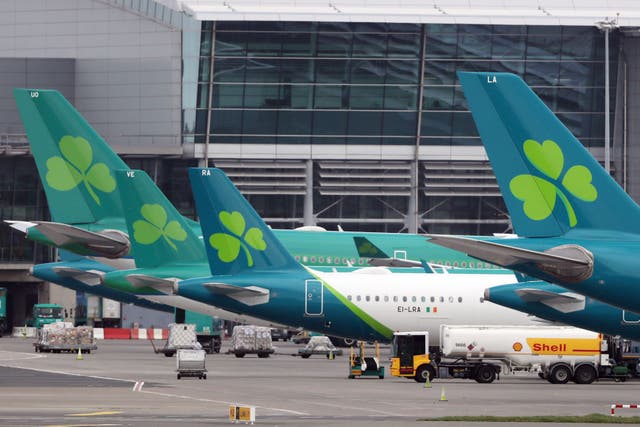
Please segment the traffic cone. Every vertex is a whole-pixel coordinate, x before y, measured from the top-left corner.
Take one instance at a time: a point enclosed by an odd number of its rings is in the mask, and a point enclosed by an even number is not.
[[[447,400],[445,393],[445,389],[443,386],[441,390],[440,401],[442,402],[446,402]]]
[[[432,385],[430,381],[430,375],[428,375],[424,384],[424,388],[432,388]]]
[[[76,360],[83,360],[83,356],[81,350],[81,349],[82,348],[78,347],[78,351],[77,355]]]

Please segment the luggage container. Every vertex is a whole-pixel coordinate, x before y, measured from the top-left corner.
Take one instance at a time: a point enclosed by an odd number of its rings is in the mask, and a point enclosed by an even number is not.
[[[205,358],[206,352],[203,350],[197,350],[179,349],[176,354],[177,378],[178,380],[184,377],[197,377],[200,379],[207,379],[205,364]]]

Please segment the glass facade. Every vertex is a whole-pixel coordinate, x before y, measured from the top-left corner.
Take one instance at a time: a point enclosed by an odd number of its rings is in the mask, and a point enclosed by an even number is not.
[[[202,22],[195,129],[184,139],[204,142],[208,127],[211,143],[413,145],[418,138],[423,145],[480,145],[475,127],[456,77],[456,71],[507,71],[521,75],[586,146],[603,146],[604,36],[596,27],[525,26],[293,22]],[[611,51],[616,52],[617,37],[612,37]],[[209,100],[212,115],[208,119]]]
[[[195,117],[195,125],[185,126],[184,142],[210,142],[214,154],[216,144],[263,144],[276,148],[283,145],[388,146],[421,147],[422,153],[428,153],[429,147],[472,147],[482,145],[455,72],[459,71],[500,71],[518,73],[587,147],[602,147],[604,143],[604,35],[595,27],[476,25],[292,22],[202,22],[195,108],[185,109],[185,117]],[[397,183],[374,177],[392,170],[355,170],[329,172],[313,157],[313,215],[315,223],[334,230],[337,224],[356,224],[352,229],[387,231],[406,230],[414,208],[419,231],[468,234],[482,234],[508,231],[508,216],[487,162],[468,170],[466,160],[452,156],[443,162],[427,162],[407,153],[405,163],[416,165],[418,194],[410,197],[409,171],[399,172]],[[301,196],[279,194],[274,186],[269,194],[253,196],[262,215],[277,225],[303,225]],[[611,70],[616,70],[618,35],[611,36]],[[615,72],[610,93],[615,94]],[[357,153],[346,161],[358,162]]]

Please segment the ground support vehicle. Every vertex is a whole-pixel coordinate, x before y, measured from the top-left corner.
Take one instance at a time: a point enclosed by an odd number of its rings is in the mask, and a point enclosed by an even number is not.
[[[363,376],[373,376],[383,380],[385,373],[385,368],[380,363],[380,351],[378,342],[374,342],[374,352],[375,356],[366,356],[367,350],[364,342],[360,341],[357,350],[352,347],[350,348],[349,367],[349,373],[348,378],[351,379]]]
[[[609,342],[597,333],[577,328],[564,326],[507,326],[441,325],[440,344],[437,354],[425,352],[428,347],[428,335],[424,332],[407,332],[394,334],[391,375],[413,378],[420,383],[432,378],[443,371],[456,378],[473,379],[480,383],[491,383],[502,374],[513,374],[519,372],[538,372],[539,376],[555,384],[573,381],[580,384],[588,384],[599,378],[626,379],[630,374],[626,363],[619,363],[610,351]]]
[[[175,323],[169,325],[169,336],[163,348],[156,348],[152,340],[150,340],[155,353],[162,353],[167,357],[171,357],[175,355],[177,351],[181,349],[196,350],[202,349],[202,346],[198,343],[195,331],[196,326],[193,324],[179,324]]]
[[[0,338],[4,332],[7,328],[7,318],[6,299],[7,289],[3,287],[0,287]]]
[[[236,357],[241,358],[248,354],[257,354],[259,358],[267,358],[275,351],[272,345],[271,334],[270,328],[252,325],[238,325],[233,328],[231,340],[231,348],[228,352],[236,355]]]
[[[71,323],[65,322],[56,322],[58,323],[47,324],[37,330],[37,340],[34,344],[35,352],[52,352],[56,353],[65,352],[80,352],[88,354],[97,348],[93,335],[93,328],[88,326],[82,326],[74,327]]]
[[[222,320],[211,316],[195,312],[179,309],[175,309],[175,323],[195,324],[195,329],[196,339],[208,354],[219,353],[221,348],[223,327],[222,326]]]
[[[177,378],[178,380],[184,377],[197,377],[200,379],[207,379],[205,364],[205,358],[206,352],[203,350],[197,350],[179,349],[177,351],[176,364]]]
[[[311,336],[309,342],[305,346],[305,347],[298,350],[298,354],[303,358],[308,358],[312,355],[325,355],[329,359],[333,359],[337,355],[342,355],[342,350],[335,347],[328,336]]]
[[[31,318],[27,321],[28,325],[38,329],[47,324],[51,324],[64,321],[63,311],[63,307],[57,304],[34,304]]]

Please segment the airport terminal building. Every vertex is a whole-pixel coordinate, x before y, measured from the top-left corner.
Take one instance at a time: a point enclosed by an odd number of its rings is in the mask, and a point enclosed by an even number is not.
[[[185,168],[208,164],[222,168],[274,229],[314,225],[329,229],[466,234],[510,232],[508,215],[456,76],[457,71],[505,71],[520,75],[636,200],[640,200],[640,154],[635,142],[640,134],[640,16],[629,15],[622,0],[619,10],[588,0],[575,9],[574,2],[510,2],[507,12],[502,2],[464,2],[445,0],[436,4],[413,1],[287,1],[274,4],[248,0],[5,0],[0,7],[0,220],[49,219],[47,205],[12,94],[13,87],[55,88],[65,95],[131,167],[145,169],[186,216],[195,214]],[[4,225],[0,237],[0,285],[9,288],[10,320],[21,325],[31,304],[52,299],[58,288],[31,279],[27,270],[32,263],[52,261],[55,252],[24,240],[23,236]],[[605,100],[608,67],[610,103]]]

